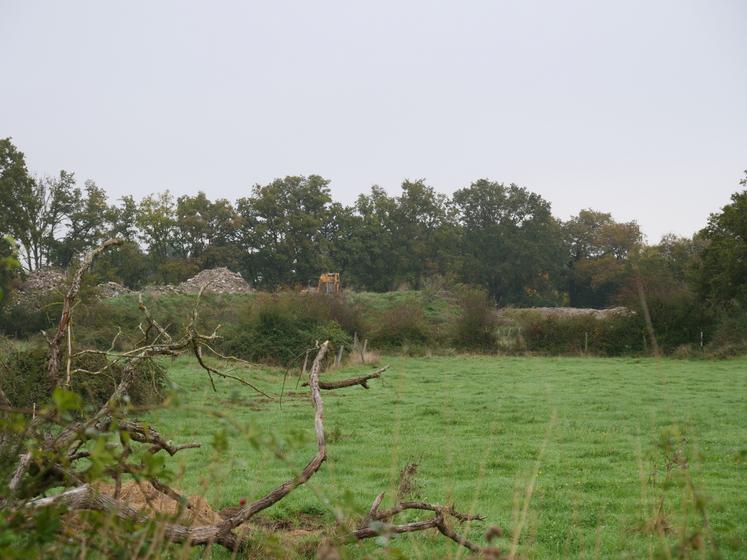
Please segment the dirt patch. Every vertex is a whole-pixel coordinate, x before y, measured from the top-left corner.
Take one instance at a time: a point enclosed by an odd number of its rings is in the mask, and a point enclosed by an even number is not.
[[[126,503],[131,507],[137,510],[151,515],[156,514],[166,515],[174,518],[178,522],[186,525],[195,526],[205,525],[218,523],[230,517],[239,511],[240,507],[228,507],[218,512],[212,509],[205,498],[201,496],[187,496],[187,507],[183,507],[175,500],[154,489],[150,484],[144,482],[140,485],[134,482],[129,482],[122,485],[118,499]],[[252,519],[248,527],[258,527],[268,532],[281,533],[290,537],[301,537],[319,534],[325,528],[321,516],[299,513],[291,519],[275,519],[258,516]],[[115,491],[114,485],[98,485],[97,490],[103,494],[113,496]]]
[[[122,485],[119,495],[119,499],[125,502],[134,509],[152,514],[161,514],[171,516],[175,516],[178,522],[188,525],[204,525],[217,523],[222,521],[222,517],[212,509],[203,496],[194,496],[186,497],[188,506],[184,507],[175,500],[156,490],[147,483],[138,484],[133,481]],[[102,493],[114,497],[115,490],[113,485],[102,485],[96,488]]]

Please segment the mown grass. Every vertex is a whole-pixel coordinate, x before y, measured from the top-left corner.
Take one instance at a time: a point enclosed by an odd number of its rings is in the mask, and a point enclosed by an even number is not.
[[[719,362],[640,359],[530,358],[459,356],[422,358],[386,357],[391,369],[367,391],[359,387],[324,393],[329,459],[312,481],[263,514],[265,518],[310,521],[333,527],[336,519],[365,514],[376,494],[385,489],[390,500],[395,493],[401,468],[410,460],[420,464],[417,482],[422,500],[455,503],[458,508],[484,514],[489,521],[462,529],[477,540],[492,522],[501,526],[507,535],[498,544],[506,549],[520,526],[520,553],[527,558],[665,558],[689,553],[698,558],[747,558],[747,359]],[[202,449],[184,451],[175,458],[183,473],[174,484],[187,494],[204,494],[215,509],[237,505],[241,497],[252,501],[301,468],[314,452],[311,402],[290,378],[282,405],[233,382],[216,379],[217,392],[213,392],[205,375],[191,361],[178,360],[169,368],[181,406],[149,413],[147,417],[176,442],[200,441]],[[457,546],[430,532],[346,546],[343,553],[350,558],[386,557],[398,554],[406,558],[465,557]],[[243,371],[267,391],[280,392],[282,371]],[[365,368],[360,366],[326,374],[337,378]],[[522,512],[528,488],[534,489],[524,518]],[[304,550],[313,558],[313,533]],[[220,559],[226,555],[215,549],[209,553]],[[281,555],[293,558],[289,547]]]

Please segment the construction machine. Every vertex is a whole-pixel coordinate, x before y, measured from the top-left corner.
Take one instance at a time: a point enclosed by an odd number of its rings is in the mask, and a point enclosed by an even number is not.
[[[337,272],[328,272],[320,275],[316,291],[318,294],[331,295],[336,294],[340,292],[340,274]]]

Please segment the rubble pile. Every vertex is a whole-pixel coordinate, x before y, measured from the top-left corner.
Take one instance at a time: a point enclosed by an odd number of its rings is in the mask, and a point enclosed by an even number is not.
[[[99,297],[104,298],[112,298],[133,293],[130,289],[116,282],[110,281],[96,285],[96,290]]]
[[[498,311],[503,313],[509,315],[518,311],[527,311],[538,314],[544,317],[556,317],[560,318],[577,317],[586,317],[590,316],[597,319],[608,319],[620,316],[624,317],[636,314],[628,308],[619,306],[605,309],[559,307],[509,308]]]
[[[173,285],[167,284],[151,284],[143,287],[142,292],[146,294],[157,295],[166,295],[179,293],[177,289]]]
[[[180,284],[176,287],[177,291],[183,293],[198,293],[203,287],[207,285],[206,292],[217,293],[221,294],[228,293],[248,293],[252,291],[250,286],[240,273],[231,272],[228,268],[224,267],[204,270],[193,277]]]
[[[66,275],[59,271],[51,269],[43,269],[30,272],[21,286],[20,291],[26,294],[43,293],[64,289],[66,282]]]
[[[220,267],[202,271],[193,277],[176,286],[172,285],[148,285],[143,288],[142,293],[151,295],[196,294],[207,284],[206,292],[221,294],[248,293],[253,291],[248,283],[239,273],[235,273],[224,267]],[[65,292],[67,285],[67,279],[64,273],[53,270],[43,270],[31,272],[16,294],[16,303],[26,303],[38,301],[40,295],[44,295],[51,292]],[[96,292],[98,297],[103,299],[112,298],[138,293],[116,282],[109,281],[96,285]]]

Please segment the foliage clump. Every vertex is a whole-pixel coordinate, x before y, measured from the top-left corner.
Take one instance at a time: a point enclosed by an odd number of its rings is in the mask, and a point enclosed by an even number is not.
[[[493,352],[497,346],[497,329],[498,321],[495,311],[495,307],[488,297],[485,291],[477,288],[463,287],[459,296],[460,315],[454,320],[453,333],[453,340],[456,347],[464,349]]]
[[[373,346],[384,349],[395,349],[424,347],[433,341],[434,335],[433,329],[426,319],[422,308],[407,303],[382,310],[375,316],[370,334],[370,338]]]
[[[260,295],[249,304],[235,321],[222,330],[222,341],[219,346],[223,353],[233,355],[252,362],[262,362],[285,366],[303,359],[307,349],[312,348],[320,341],[329,340],[334,348],[351,345],[352,337],[340,324],[336,318],[352,326],[360,321],[351,310],[342,311],[345,306],[334,298],[312,294],[281,293],[272,295]]]
[[[641,353],[644,349],[646,336],[642,319],[637,315],[618,315],[614,317],[598,318],[592,315],[572,315],[568,316],[546,315],[529,311],[522,318],[522,337],[528,351],[541,354],[556,355],[589,353],[597,355],[617,356]]]
[[[47,350],[40,347],[21,349],[7,343],[0,359],[0,387],[14,407],[29,408],[35,405],[39,407],[50,402],[56,384],[47,374]],[[72,376],[70,390],[85,397],[85,402],[93,408],[102,406],[122,380],[123,368],[120,364],[112,363],[102,354],[84,354],[73,358],[70,368],[92,372],[96,372],[106,368],[102,373],[92,374],[80,372]],[[141,405],[157,403],[163,401],[163,394],[167,384],[166,368],[151,359],[142,359],[133,365],[135,372],[134,378],[128,390],[128,395],[131,403]]]

